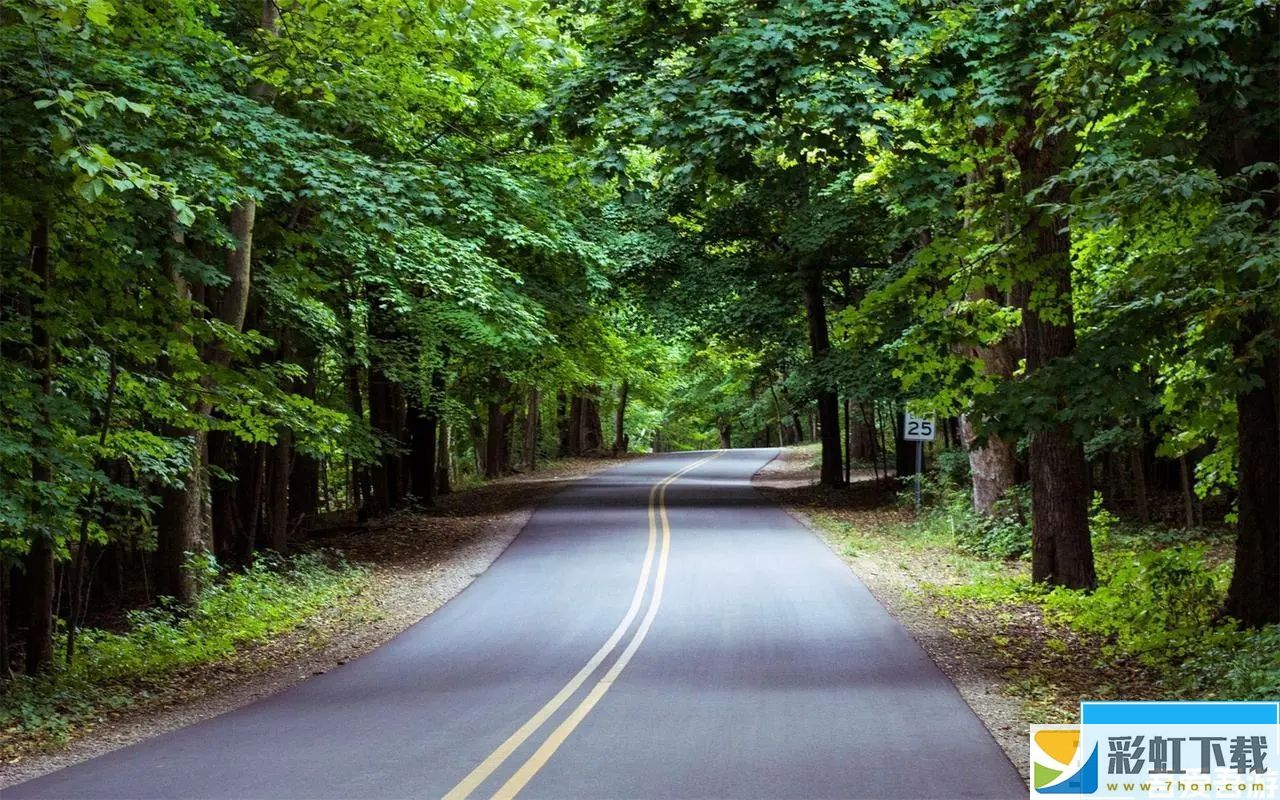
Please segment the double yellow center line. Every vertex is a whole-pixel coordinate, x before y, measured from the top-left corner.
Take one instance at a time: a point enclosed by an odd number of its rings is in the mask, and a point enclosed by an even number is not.
[[[538,748],[495,793],[493,797],[507,800],[515,796],[547,762],[611,687],[645,639],[658,611],[664,590],[670,547],[670,528],[665,501],[667,487],[686,473],[722,455],[723,450],[679,469],[651,487],[648,499],[649,534],[647,548],[631,603],[625,615],[607,640],[562,689],[444,796],[444,800],[462,800],[470,795],[575,694],[617,647],[641,610],[657,554],[654,588],[644,617],[620,656],[583,699]],[[659,520],[661,524],[661,548],[658,548]]]

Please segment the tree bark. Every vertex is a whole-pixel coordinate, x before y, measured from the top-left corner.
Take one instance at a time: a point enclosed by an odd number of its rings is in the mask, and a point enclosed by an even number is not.
[[[569,400],[567,421],[568,435],[568,444],[565,455],[577,456],[583,453],[583,398],[575,393]]]
[[[838,399],[835,391],[823,380],[817,392],[819,434],[821,439],[821,459],[820,484],[830,487],[838,487],[843,485]],[[804,270],[804,297],[812,359],[815,368],[820,370],[830,350],[830,343],[823,289],[822,270],[817,267],[810,267]]]
[[[718,429],[719,433],[720,449],[732,449],[732,436],[731,425],[727,424],[721,424]]]
[[[541,428],[540,409],[541,396],[538,387],[530,387],[528,394],[526,409],[523,449],[523,459],[526,469],[533,471],[536,467]]]
[[[615,456],[627,450],[627,438],[625,432],[625,415],[629,390],[629,382],[625,378],[619,387],[617,404],[614,417],[614,439],[612,451]]]
[[[1280,622],[1280,354],[1273,352],[1257,360],[1262,383],[1237,395],[1237,424],[1239,453],[1237,538],[1234,571],[1223,610],[1248,626],[1255,627]],[[1249,316],[1237,346],[1237,353],[1243,356],[1251,340],[1269,330],[1280,339],[1280,326],[1261,311]]]
[[[996,503],[1016,481],[1016,454],[1013,444],[998,436],[990,435],[979,445],[979,436],[969,415],[961,415],[959,422],[960,439],[967,451],[971,472],[973,508],[976,513],[986,516],[992,515]]]
[[[281,554],[288,553],[288,546],[291,473],[293,461],[292,430],[285,428],[279,432],[276,443],[266,446],[266,471],[263,504],[263,546]]]
[[[450,427],[446,418],[440,417],[438,423],[436,491],[438,495],[445,495],[452,492],[451,481],[452,469],[450,439]]]
[[[1088,467],[1082,443],[1076,441],[1066,423],[1052,422],[1032,433],[1029,456],[1032,502],[1032,574],[1035,581],[1075,588],[1094,588],[1096,580],[1088,518],[1089,492]],[[1070,356],[1075,351],[1075,334],[1072,307],[1070,245],[1066,220],[1033,208],[1028,211],[1039,220],[1028,229],[1038,289],[1050,289],[1056,312],[1047,318],[1037,304],[1027,301],[1021,311],[1027,374],[1029,378],[1058,359]],[[1026,143],[1018,151],[1024,194],[1039,188],[1056,173],[1061,157],[1061,145],[1050,136],[1039,148]],[[1051,201],[1065,200],[1065,187],[1058,186]],[[1064,407],[1067,401],[1060,397],[1055,401],[1058,408]],[[1018,291],[1019,298],[1031,292]]]
[[[198,428],[168,425],[164,432],[169,437],[186,441],[186,462],[181,487],[162,487],[159,492],[161,500],[155,521],[157,538],[156,565],[157,590],[159,594],[172,597],[183,605],[188,604],[195,598],[195,581],[186,566],[187,553],[193,553],[209,543],[208,517],[205,512],[207,486],[204,476],[204,467],[209,458],[206,432]],[[173,263],[167,249],[163,258],[181,315],[192,301],[192,289]],[[191,339],[180,316],[174,323],[173,334],[189,344]],[[176,227],[171,236],[171,246],[177,248],[185,246],[185,237]],[[205,417],[209,412],[208,403],[197,400],[196,413]]]
[[[437,443],[438,417],[435,400],[431,399],[409,400],[407,415],[407,430],[409,441],[408,475],[410,493],[424,506],[435,505],[437,488]]]
[[[568,399],[564,391],[557,391],[556,404],[556,427],[558,438],[558,445],[557,456],[562,457],[570,455],[572,447],[572,422]]]

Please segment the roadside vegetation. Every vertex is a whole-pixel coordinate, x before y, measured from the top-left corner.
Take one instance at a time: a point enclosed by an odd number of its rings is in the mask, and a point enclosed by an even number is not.
[[[1022,700],[1030,722],[1074,722],[1080,699],[1280,699],[1280,624],[1248,630],[1220,613],[1232,570],[1231,533],[1225,526],[1192,528],[1124,521],[1096,496],[1089,516],[1099,578],[1093,590],[1046,586],[1031,579],[1031,531],[1024,498],[1012,492],[993,516],[973,513],[963,452],[942,450],[936,462],[947,466],[925,476],[924,506],[916,513],[911,482],[854,485],[846,494],[828,492],[781,495],[782,500],[805,511],[839,552],[858,564],[896,573],[901,580],[890,589],[936,618],[949,635],[969,640],[989,659],[1007,693]]]
[[[109,714],[143,702],[181,681],[183,673],[234,657],[239,651],[307,625],[317,626],[351,608],[367,585],[368,570],[349,564],[336,552],[320,550],[287,558],[265,557],[244,570],[221,576],[212,560],[203,556],[191,567],[201,584],[190,606],[178,607],[170,601],[131,611],[117,630],[90,628],[78,632],[75,661],[58,663],[39,675],[13,678],[0,696],[0,759],[62,744]],[[60,653],[66,653],[66,630],[58,632],[55,643]]]

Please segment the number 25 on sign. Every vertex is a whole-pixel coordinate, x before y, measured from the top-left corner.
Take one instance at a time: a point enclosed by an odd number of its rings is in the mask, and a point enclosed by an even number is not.
[[[927,441],[934,441],[936,434],[936,427],[933,419],[913,416],[909,411],[904,411],[903,434],[903,440],[916,442],[915,465],[915,505],[918,510],[921,504],[921,475],[923,464],[923,443]]]
[[[932,418],[917,417],[908,412],[904,412],[904,432],[903,439],[907,441],[934,441],[936,436],[936,425]]]

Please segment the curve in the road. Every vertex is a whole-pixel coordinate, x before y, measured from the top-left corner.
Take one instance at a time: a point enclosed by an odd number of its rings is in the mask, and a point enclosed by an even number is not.
[[[721,454],[681,453],[647,457],[579,482],[540,508],[505,553],[454,600],[383,647],[347,665],[241,709],[4,790],[3,798],[401,798],[515,796],[533,798],[1012,798],[1028,791],[1011,764],[941,672],[824,544],[750,486],[750,478],[776,450],[733,450]]]

